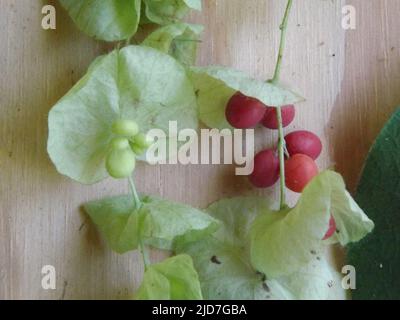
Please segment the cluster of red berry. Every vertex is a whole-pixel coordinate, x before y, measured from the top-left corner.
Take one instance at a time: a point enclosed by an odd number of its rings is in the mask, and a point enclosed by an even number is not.
[[[287,188],[297,193],[301,193],[305,187],[318,173],[318,168],[315,161],[320,155],[322,150],[322,144],[320,138],[312,132],[302,130],[293,132],[285,136],[286,153],[285,166],[285,181]],[[226,108],[226,116],[227,120],[234,128],[241,129],[246,129],[253,128],[260,124],[269,129],[277,130],[279,127],[277,108],[268,106],[256,99],[238,92],[231,97]],[[280,163],[277,148],[260,151],[255,157],[254,162],[254,171],[249,177],[250,182],[257,188],[265,188],[273,186],[279,179],[280,175]],[[286,127],[291,124],[295,117],[295,107],[291,105],[281,107],[282,122],[282,126]],[[332,216],[329,229],[323,240],[330,238],[336,230],[336,226],[335,221]]]

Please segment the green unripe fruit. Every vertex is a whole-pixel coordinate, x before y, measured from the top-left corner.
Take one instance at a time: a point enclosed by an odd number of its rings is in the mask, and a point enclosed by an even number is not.
[[[113,133],[117,135],[123,136],[132,137],[138,134],[139,132],[139,128],[138,124],[134,121],[130,120],[124,120],[120,119],[122,120],[118,120],[113,124],[112,129]]]
[[[106,168],[111,177],[118,179],[129,177],[133,172],[135,168],[136,164],[136,158],[134,152],[129,148],[116,149],[112,150],[108,155],[106,161]]]
[[[140,146],[134,142],[130,142],[131,149],[132,149],[135,154],[139,156],[145,153],[147,148],[142,148],[144,147]]]
[[[119,137],[111,140],[110,145],[110,146],[112,150],[119,149],[124,149],[129,148],[129,140],[126,138]]]
[[[146,149],[150,147],[154,142],[154,140],[147,135],[143,134],[144,133],[140,133],[136,135],[134,139],[134,143],[138,146],[144,149]]]

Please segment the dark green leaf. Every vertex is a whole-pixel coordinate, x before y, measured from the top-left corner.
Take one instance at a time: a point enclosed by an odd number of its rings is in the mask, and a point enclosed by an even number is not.
[[[351,246],[348,255],[348,263],[356,267],[357,277],[357,288],[353,293],[353,299],[400,299],[400,178],[400,108],[391,119],[381,133],[371,151],[367,160],[357,192],[356,199],[360,205],[375,222],[375,229],[373,233],[360,242]]]

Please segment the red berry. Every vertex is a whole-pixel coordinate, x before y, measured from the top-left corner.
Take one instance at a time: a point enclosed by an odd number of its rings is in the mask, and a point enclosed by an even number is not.
[[[313,159],[306,155],[301,154],[297,154],[285,161],[285,168],[286,186],[291,190],[300,194],[306,186],[318,173],[318,168],[316,164]]]
[[[254,128],[262,119],[265,113],[266,107],[263,103],[256,99],[251,97],[246,96],[239,92],[232,96],[227,105],[226,110],[226,118],[229,123],[235,128],[240,129],[245,129]]]
[[[333,236],[333,235],[336,231],[336,224],[335,220],[332,215],[330,218],[329,224],[329,228],[324,237],[323,240],[326,240]]]
[[[277,115],[277,108],[273,107],[267,107],[264,117],[262,121],[262,125],[267,128],[272,129],[278,129],[279,127]],[[283,127],[286,127],[291,124],[295,117],[295,107],[292,105],[289,105],[281,107],[282,119]]]
[[[321,153],[322,149],[322,145],[321,141],[318,136],[311,132],[307,131],[296,131],[289,134],[285,137],[286,145],[289,155],[302,154],[306,155],[310,157],[315,160],[318,158]]]
[[[250,182],[257,188],[265,188],[273,186],[279,179],[279,158],[277,154],[276,150],[269,149],[269,150],[262,151],[255,156],[254,161],[254,171],[249,177]]]

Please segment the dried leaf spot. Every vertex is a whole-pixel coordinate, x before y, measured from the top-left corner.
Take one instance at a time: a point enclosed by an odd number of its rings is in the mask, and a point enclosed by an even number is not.
[[[219,264],[217,265],[223,264],[218,260],[217,256],[212,256],[211,258],[211,262],[215,264]]]
[[[271,291],[267,284],[264,282],[263,285],[263,289],[268,292],[272,292]]]

